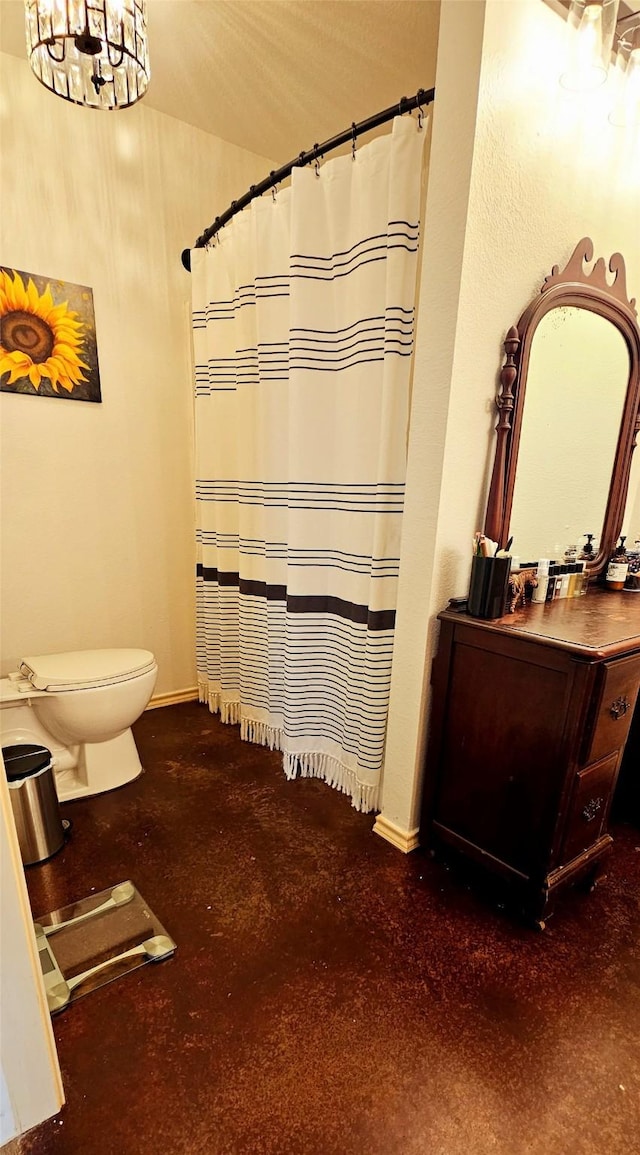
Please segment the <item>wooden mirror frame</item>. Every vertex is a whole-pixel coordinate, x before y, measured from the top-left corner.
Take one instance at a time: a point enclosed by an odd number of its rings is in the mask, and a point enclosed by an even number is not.
[[[500,419],[496,427],[497,443],[485,521],[485,534],[504,547],[508,538],[526,393],[527,376],[534,334],[541,319],[552,309],[559,306],[574,306],[594,312],[608,320],[621,332],[629,351],[630,371],[598,551],[587,567],[592,575],[599,575],[605,567],[620,533],[624,517],[632,458],[640,426],[640,334],[635,300],[627,297],[625,262],[621,254],[615,252],[608,263],[614,281],[608,283],[604,259],[600,257],[589,272],[587,266],[593,258],[594,247],[590,238],[586,237],[579,241],[562,273],[556,264],[545,279],[539,294],[523,312],[516,326],[510,328],[504,341],[505,361],[500,374],[500,391],[495,399]]]

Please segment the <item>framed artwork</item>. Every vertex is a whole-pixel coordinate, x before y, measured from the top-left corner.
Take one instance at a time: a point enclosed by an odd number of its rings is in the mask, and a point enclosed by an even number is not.
[[[92,290],[87,287],[0,266],[0,391],[82,401],[101,402],[101,396]]]

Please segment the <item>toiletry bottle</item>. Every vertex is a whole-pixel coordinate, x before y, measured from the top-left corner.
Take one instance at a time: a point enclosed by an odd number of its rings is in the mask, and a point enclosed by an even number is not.
[[[549,567],[548,581],[545,599],[547,603],[554,599],[555,588],[557,581],[557,566],[552,563]]]
[[[569,566],[569,575],[568,590],[567,594],[568,598],[572,598],[576,596],[577,592],[576,587],[579,567],[577,562],[572,562]]]
[[[541,603],[545,602],[549,580],[549,573],[550,563],[549,559],[540,559],[537,568],[537,579],[538,585],[534,588],[532,596],[532,602],[537,603]]]
[[[554,601],[560,598],[562,575],[562,566],[558,563],[555,567],[555,580],[552,598]]]
[[[556,567],[556,580],[553,593],[553,600],[559,600],[561,596],[562,584],[562,579],[564,571],[564,568],[561,564]]]
[[[585,560],[591,560],[594,555],[593,539],[594,535],[592,534],[584,534],[587,540],[580,553],[579,558]]]
[[[560,598],[567,598],[569,595],[570,573],[570,564],[566,564],[561,567],[562,571],[561,585],[560,594],[559,593]]]
[[[635,538],[633,551],[629,552],[627,556],[628,564],[628,572],[624,589],[636,592],[640,592],[640,539]]]
[[[625,546],[625,536],[621,536],[619,544],[614,550],[609,563],[606,574],[606,588],[612,590],[622,590],[628,573],[628,564]]]
[[[571,544],[567,546],[564,552],[564,561],[568,564],[572,564],[576,560],[578,552],[576,544]]]
[[[589,575],[586,566],[587,564],[585,560],[580,563],[582,567],[579,577],[579,596],[584,596],[587,592],[589,581]]]

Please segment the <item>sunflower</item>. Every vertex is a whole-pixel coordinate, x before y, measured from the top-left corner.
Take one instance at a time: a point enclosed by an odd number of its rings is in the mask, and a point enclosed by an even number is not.
[[[41,295],[30,277],[26,287],[19,273],[15,270],[13,280],[9,271],[0,269],[0,376],[9,373],[7,384],[11,385],[26,377],[38,391],[43,378],[48,378],[55,393],[61,387],[70,393],[78,382],[87,381],[81,370],[90,368],[80,358],[84,325],[77,320],[77,313],[69,309],[67,303],[54,305],[50,285]]]

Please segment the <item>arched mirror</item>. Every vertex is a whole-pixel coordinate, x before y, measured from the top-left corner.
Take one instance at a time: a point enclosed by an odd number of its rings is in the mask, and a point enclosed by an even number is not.
[[[501,373],[501,391],[496,401],[499,412],[496,453],[484,532],[502,545],[513,536],[513,551],[524,561],[535,561],[541,557],[561,559],[565,549],[573,545],[580,549],[589,533],[597,546],[589,566],[592,573],[601,572],[619,535],[625,515],[632,458],[640,423],[640,337],[634,300],[628,300],[624,259],[617,253],[609,261],[610,283],[602,258],[589,270],[594,244],[587,238],[580,241],[562,273],[556,265],[538,295],[507,334],[505,344],[506,360]]]

